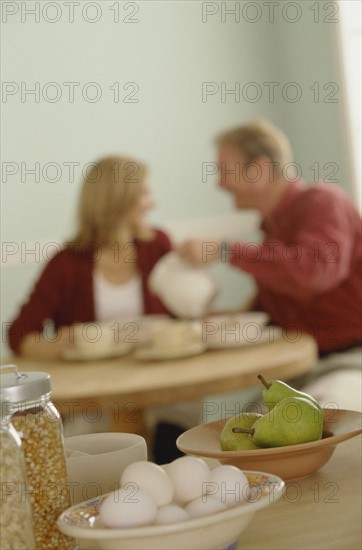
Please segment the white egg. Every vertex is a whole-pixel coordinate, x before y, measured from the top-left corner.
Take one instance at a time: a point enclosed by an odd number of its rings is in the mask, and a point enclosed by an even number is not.
[[[172,500],[174,491],[171,479],[162,467],[154,463],[147,461],[137,461],[126,467],[121,476],[120,483],[122,488],[127,483],[133,483],[146,490],[151,494],[154,499],[157,506],[161,506],[169,504]]]
[[[169,504],[158,509],[155,521],[155,524],[161,525],[166,524],[178,523],[190,519],[189,515],[184,508],[174,504]]]
[[[171,478],[174,489],[174,500],[180,503],[186,503],[202,495],[206,490],[205,486],[210,481],[210,471],[206,463],[201,459],[195,457],[185,456],[172,461],[167,467],[167,471],[170,478]]]
[[[195,518],[204,516],[208,515],[227,509],[227,505],[213,495],[204,495],[199,497],[188,503],[185,509],[190,516]]]
[[[222,465],[211,470],[211,477],[210,482],[207,486],[207,493],[216,497],[228,506],[231,506],[239,504],[247,499],[249,494],[249,486],[247,478],[239,468],[231,465]]]
[[[136,487],[129,483],[128,487],[120,489],[109,494],[102,503],[100,507],[100,518],[105,526],[113,528],[121,528],[134,527],[152,524],[156,517],[157,511],[157,507],[152,497],[147,491]]]

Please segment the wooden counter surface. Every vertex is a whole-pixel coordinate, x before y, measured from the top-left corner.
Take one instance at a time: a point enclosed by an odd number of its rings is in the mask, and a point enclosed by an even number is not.
[[[361,456],[362,440],[360,435],[338,445],[329,462],[319,471],[310,477],[288,482],[283,495],[280,500],[255,515],[250,524],[239,539],[238,550],[360,550],[362,546],[362,522],[361,478],[362,466]]]

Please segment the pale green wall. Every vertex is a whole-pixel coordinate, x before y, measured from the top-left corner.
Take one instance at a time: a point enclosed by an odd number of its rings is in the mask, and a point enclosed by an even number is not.
[[[97,103],[84,102],[77,87],[74,104],[62,99],[58,103],[36,102],[30,98],[23,104],[16,95],[3,104],[3,134],[2,162],[57,163],[63,168],[63,176],[58,183],[35,182],[30,175],[24,183],[16,176],[2,182],[2,240],[7,243],[62,241],[72,233],[74,209],[80,182],[79,168],[74,182],[69,181],[63,162],[79,162],[81,167],[107,153],[125,153],[144,159],[152,166],[151,181],[158,203],[151,220],[159,224],[169,221],[226,214],[230,209],[230,199],[215,189],[214,181],[202,182],[201,163],[214,160],[213,138],[220,130],[258,116],[267,116],[288,132],[294,147],[295,157],[305,169],[314,162],[334,161],[340,165],[342,186],[348,180],[343,152],[343,133],[340,117],[340,104],[313,104],[311,99],[291,104],[279,99],[271,104],[267,93],[256,104],[242,100],[221,102],[219,94],[203,104],[201,97],[202,82],[250,83],[298,81],[304,90],[314,82],[338,81],[335,65],[335,42],[331,24],[315,24],[307,10],[309,2],[300,2],[304,15],[297,24],[286,23],[279,17],[271,24],[264,13],[262,20],[254,24],[247,21],[222,23],[219,15],[203,23],[201,17],[202,3],[197,1],[162,2],[139,2],[138,24],[113,23],[109,7],[114,2],[102,2],[102,19],[92,25],[76,17],[72,25],[64,18],[57,23],[21,21],[18,15],[3,23],[3,81],[26,82],[29,87],[34,83],[97,82],[101,87],[104,97]],[[5,265],[2,271],[2,323],[11,318],[27,293],[41,266],[38,262],[26,267]],[[135,82],[139,85],[138,103],[115,103],[109,86],[116,82]],[[233,274],[223,296],[224,306],[235,302],[234,295],[242,284],[250,287],[249,279]],[[122,17],[130,11],[121,12]]]
[[[337,60],[337,33],[336,23],[326,23],[331,19],[335,19],[340,16],[332,13],[332,8],[338,3],[320,2],[320,24],[313,23],[318,14],[310,9],[316,2],[301,2],[305,13],[310,16],[305,20],[290,26],[284,20],[271,28],[271,39],[276,49],[276,56],[279,60],[278,69],[281,83],[298,82],[303,94],[301,100],[295,103],[283,102],[278,113],[284,129],[290,137],[295,155],[295,159],[301,166],[305,179],[313,183],[316,167],[314,163],[318,163],[320,178],[328,180],[328,175],[334,173],[333,178],[353,196],[355,192],[350,170],[346,162],[346,138],[344,124],[343,102],[345,101],[345,90]],[[335,163],[333,165],[324,166],[328,163]],[[323,3],[327,9],[323,9]],[[314,165],[314,169],[309,168]]]

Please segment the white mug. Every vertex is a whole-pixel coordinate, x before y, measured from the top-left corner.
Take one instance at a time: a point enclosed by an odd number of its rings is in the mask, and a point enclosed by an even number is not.
[[[114,324],[110,323],[90,322],[91,323],[77,324],[74,327],[74,343],[75,349],[81,352],[89,352],[93,351],[97,352],[106,351],[113,348],[117,340],[117,336],[114,329]]]
[[[195,319],[200,318],[209,312],[212,302],[216,296],[217,292],[217,286],[214,277],[204,268],[193,267],[180,258],[175,252],[171,252],[162,257],[153,268],[149,280],[150,289],[158,296],[170,312],[179,317],[189,319]]]
[[[197,321],[188,321],[173,319],[169,319],[154,326],[150,333],[150,341],[151,345],[159,350],[173,348],[180,348],[198,341],[201,342],[202,329],[201,322],[199,326]]]

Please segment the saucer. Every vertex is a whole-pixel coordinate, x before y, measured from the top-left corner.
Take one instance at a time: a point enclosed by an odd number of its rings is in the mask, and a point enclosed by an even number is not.
[[[207,345],[200,341],[193,341],[185,344],[179,347],[167,347],[157,348],[149,344],[135,349],[134,354],[134,358],[142,360],[165,360],[182,358],[199,354],[203,352],[207,349]]]
[[[70,348],[63,351],[62,358],[65,360],[73,361],[74,360],[94,360],[98,359],[115,357],[124,355],[128,353],[132,348],[133,344],[122,342],[113,345],[106,349],[98,348],[95,342],[94,349],[92,349],[92,345],[88,350],[82,349]]]

